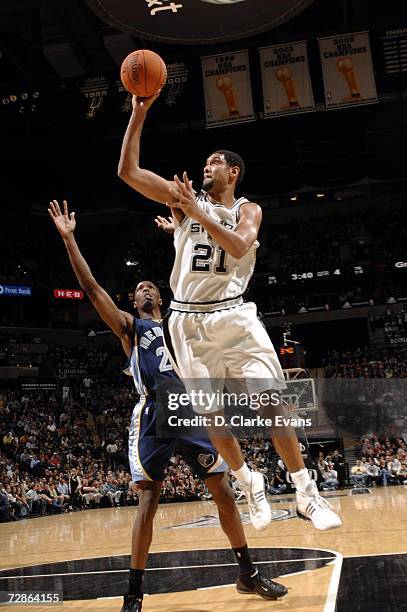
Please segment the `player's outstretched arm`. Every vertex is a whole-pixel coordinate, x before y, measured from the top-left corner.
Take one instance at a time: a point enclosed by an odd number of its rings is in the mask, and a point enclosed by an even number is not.
[[[76,225],[75,212],[68,213],[68,205],[66,201],[63,202],[63,212],[61,212],[59,204],[55,199],[49,205],[48,212],[63,240],[73,269],[81,287],[87,294],[92,303],[102,319],[121,340],[126,353],[130,355],[131,345],[131,338],[133,323],[133,318],[130,314],[118,309],[109,295],[97,282],[92,273],[86,261],[81,253],[74,237],[74,233]]]
[[[140,147],[141,135],[144,123],[148,110],[152,104],[157,98],[160,92],[148,98],[139,99],[134,95],[132,103],[133,111],[123,140],[120,159],[118,167],[118,176],[131,187],[146,197],[162,204],[173,199],[169,191],[171,182],[156,174],[146,169],[140,167]]]

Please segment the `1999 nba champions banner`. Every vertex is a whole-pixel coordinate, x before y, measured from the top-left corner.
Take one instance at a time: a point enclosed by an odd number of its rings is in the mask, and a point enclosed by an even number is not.
[[[325,96],[325,104],[327,108],[333,108],[374,103],[378,99],[371,54],[368,31],[318,39],[323,73]]]
[[[264,102],[264,117],[312,111],[315,110],[315,106],[309,68],[307,46],[305,41],[281,44],[259,49],[261,66]]]
[[[252,121],[255,119],[252,96],[248,50],[244,50],[220,55],[209,56],[201,58],[205,100],[206,122],[206,127],[214,127],[222,125]]]

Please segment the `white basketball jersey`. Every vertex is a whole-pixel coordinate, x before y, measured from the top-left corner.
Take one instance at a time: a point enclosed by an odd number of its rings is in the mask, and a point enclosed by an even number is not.
[[[257,249],[260,244],[256,241],[245,255],[240,259],[236,259],[222,249],[211,237],[200,223],[186,216],[174,233],[175,259],[170,281],[175,301],[186,304],[207,304],[204,310],[211,311],[211,304],[218,302],[224,302],[240,297],[245,291],[254,270]],[[239,220],[239,211],[242,204],[249,201],[244,197],[237,199],[231,209],[219,204],[211,204],[206,192],[202,191],[197,198],[197,205],[204,210],[206,214],[219,223],[232,230],[236,227]]]

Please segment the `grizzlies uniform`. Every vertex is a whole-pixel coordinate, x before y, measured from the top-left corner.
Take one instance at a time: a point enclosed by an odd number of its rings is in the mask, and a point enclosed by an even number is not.
[[[245,381],[245,390],[251,393],[257,393],[273,389],[279,390],[285,388],[283,372],[272,343],[264,327],[258,318],[255,303],[243,303],[243,296],[255,267],[256,251],[259,245],[257,240],[241,259],[234,258],[215,243],[202,225],[189,217],[185,217],[174,232],[175,260],[170,282],[174,297],[171,303],[169,315],[164,320],[165,341],[174,367],[190,391],[195,386],[191,379],[200,379],[199,387],[210,387],[208,379],[220,381],[225,379]],[[239,221],[241,205],[249,201],[244,198],[237,199],[231,208],[211,203],[203,190],[197,197],[197,204],[213,219],[233,231]]]
[[[157,412],[156,395],[160,385],[176,383],[177,379],[167,355],[163,341],[163,332],[161,323],[150,319],[134,319],[134,343],[128,367],[125,372],[133,377],[137,394],[141,396],[133,411],[129,435],[129,461],[133,481],[148,480],[164,480],[164,469],[173,455],[176,445],[182,454],[184,459],[201,479],[213,474],[227,471],[227,467],[222,458],[207,439],[192,438],[188,436],[176,438],[176,430],[173,438],[156,438]]]

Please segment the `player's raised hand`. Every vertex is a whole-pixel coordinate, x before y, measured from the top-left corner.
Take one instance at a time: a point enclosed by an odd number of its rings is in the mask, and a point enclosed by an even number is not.
[[[138,97],[134,95],[132,97],[132,102],[133,114],[144,114],[148,111],[151,106],[159,96],[162,90],[158,90],[155,94],[149,97]]]
[[[175,230],[175,225],[172,217],[165,218],[158,215],[154,220],[158,228],[169,234],[173,234]]]
[[[75,212],[68,213],[68,205],[66,200],[63,201],[63,211],[62,213],[57,199],[50,202],[48,210],[50,216],[62,237],[62,238],[66,238],[74,232],[76,225]]]
[[[184,214],[194,219],[198,219],[201,213],[196,201],[195,193],[192,186],[192,181],[190,181],[185,170],[183,176],[183,182],[179,179],[178,175],[174,175],[174,183],[171,184],[169,190],[174,200],[166,204],[171,208],[178,208],[182,210]]]

